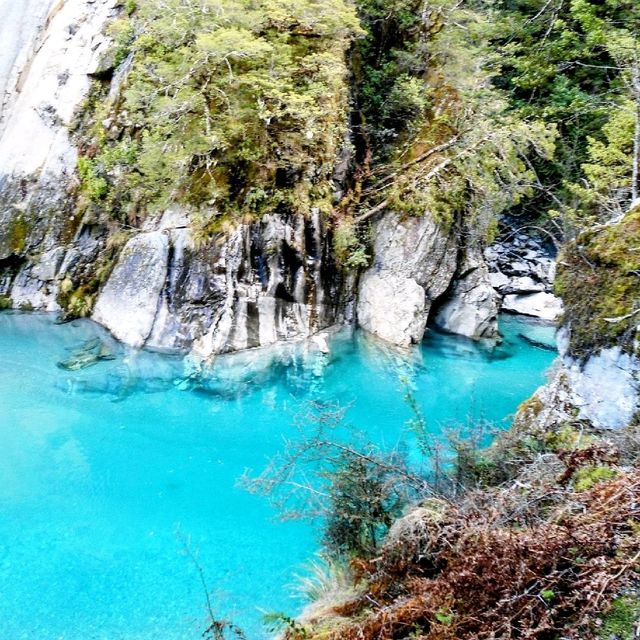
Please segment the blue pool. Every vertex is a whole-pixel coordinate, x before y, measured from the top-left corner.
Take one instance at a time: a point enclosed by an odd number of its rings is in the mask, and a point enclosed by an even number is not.
[[[401,436],[410,413],[402,397],[407,384],[412,386],[432,429],[471,415],[506,424],[510,413],[541,384],[555,354],[532,343],[550,340],[550,329],[528,325],[509,317],[504,320],[505,343],[494,351],[459,338],[432,333],[411,355],[384,348],[359,334],[340,333],[333,338],[330,357],[293,347],[218,359],[206,381],[194,385],[190,366],[177,357],[148,353],[130,353],[114,344],[100,328],[86,320],[58,326],[47,315],[0,313],[0,639],[6,640],[197,640],[208,624],[205,593],[193,555],[202,569],[216,614],[243,626],[250,640],[268,637],[261,624],[262,614],[279,610],[293,615],[303,604],[295,595],[296,577],[316,552],[316,533],[307,522],[280,522],[266,500],[238,488],[237,480],[247,468],[259,471],[292,433],[292,421],[308,399],[327,399],[350,405],[347,417],[378,443],[393,445]],[[96,335],[109,343],[117,358],[80,371],[65,371],[56,365]]]

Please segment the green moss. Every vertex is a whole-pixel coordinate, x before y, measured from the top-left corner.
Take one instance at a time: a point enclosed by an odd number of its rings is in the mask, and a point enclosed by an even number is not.
[[[586,491],[603,482],[610,480],[618,475],[618,472],[610,467],[602,466],[587,466],[579,469],[573,476],[573,483],[576,491]]]
[[[545,433],[545,444],[547,448],[553,451],[572,450],[576,450],[583,449],[591,445],[596,440],[593,436],[580,432],[569,425],[565,425],[556,430]]]
[[[640,613],[640,600],[636,597],[626,596],[614,600],[606,614],[602,619],[602,626],[598,634],[600,640],[633,640],[636,638],[636,626]]]
[[[11,247],[14,253],[18,254],[22,252],[26,245],[26,241],[31,227],[22,214],[21,214],[11,219],[8,225],[7,236]]]
[[[11,298],[7,296],[0,296],[0,311],[5,310],[11,309],[13,306],[13,302]]]
[[[106,282],[116,263],[122,249],[131,235],[129,231],[117,231],[110,236],[105,247],[100,253],[99,258],[91,265],[91,269],[84,272],[80,278],[74,280],[67,276],[60,284],[57,301],[61,308],[65,319],[88,317],[92,312],[100,287]]]
[[[636,312],[640,299],[640,207],[636,207],[618,223],[605,226],[583,233],[560,254],[556,291],[564,300],[566,312],[565,318],[571,325],[570,351],[573,356],[584,358],[601,348],[617,345],[632,353],[639,318]]]

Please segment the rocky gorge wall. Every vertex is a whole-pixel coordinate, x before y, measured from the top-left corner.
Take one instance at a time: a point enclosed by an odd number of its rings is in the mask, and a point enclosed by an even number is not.
[[[315,208],[305,214],[275,213],[239,222],[200,243],[195,236],[192,210],[187,206],[168,207],[149,216],[138,225],[121,228],[92,207],[79,211],[78,141],[74,136],[75,120],[96,81],[109,83],[108,99],[115,102],[126,81],[126,64],[117,70],[104,67],[111,45],[104,28],[123,11],[118,0],[32,1],[3,8],[2,41],[8,43],[0,59],[0,89],[3,95],[0,117],[0,300],[3,306],[54,311],[70,317],[89,314],[130,346],[195,352],[198,357],[272,344],[281,340],[306,338],[338,322],[353,321],[384,340],[400,346],[420,342],[430,321],[444,330],[476,339],[496,339],[500,307],[553,321],[560,310],[552,294],[552,261],[537,244],[518,260],[512,256],[521,248],[500,242],[485,254],[481,245],[467,241],[461,228],[444,229],[427,211],[422,217],[400,216],[390,211],[380,213],[372,228],[373,262],[354,287],[354,277],[335,266],[330,222]],[[335,193],[343,193],[350,155],[344,149],[336,160]]]
[[[640,206],[636,203],[620,220],[594,226],[564,247],[559,256],[557,288],[564,301],[565,311],[558,336],[559,358],[550,380],[524,408],[525,418],[543,426],[581,421],[598,429],[620,429],[637,423],[640,407],[640,360],[638,356],[638,306],[640,299],[638,248],[640,241]]]
[[[60,312],[62,300],[79,316],[95,305],[92,318],[108,327],[117,338],[132,346],[188,350],[204,355],[266,345],[282,340],[308,336],[338,320],[339,277],[331,271],[330,238],[324,221],[316,210],[305,216],[266,216],[257,223],[241,223],[228,233],[218,234],[200,248],[194,243],[189,210],[176,208],[152,217],[140,228],[129,230],[114,248],[114,225],[90,212],[79,216],[74,205],[78,193],[77,152],[71,131],[74,115],[87,97],[110,41],[103,35],[105,25],[122,11],[118,0],[35,1],[3,10],[2,36],[9,46],[0,61],[4,106],[0,123],[0,295],[4,306]],[[112,82],[112,91],[118,91],[118,76]]]

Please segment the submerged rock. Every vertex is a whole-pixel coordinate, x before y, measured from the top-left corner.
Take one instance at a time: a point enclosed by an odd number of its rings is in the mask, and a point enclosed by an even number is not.
[[[58,363],[58,367],[70,371],[78,371],[92,366],[103,360],[115,360],[115,355],[102,340],[97,338],[87,342],[77,351],[72,354],[69,358]]]

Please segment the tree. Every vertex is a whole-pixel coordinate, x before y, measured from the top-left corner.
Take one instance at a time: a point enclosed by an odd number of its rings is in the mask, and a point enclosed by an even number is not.
[[[354,216],[355,222],[362,223],[383,210],[391,209],[413,215],[432,214],[444,225],[458,223],[481,243],[491,238],[495,230],[497,216],[531,194],[536,177],[528,158],[534,154],[548,159],[554,152],[555,127],[541,120],[525,119],[511,109],[507,95],[493,84],[495,56],[490,43],[492,12],[476,4],[442,0],[414,7],[413,19],[405,22],[412,39],[403,49],[394,38],[402,21],[398,3],[406,11],[406,3],[389,2],[392,27],[378,27],[378,41],[365,40],[363,59],[367,62],[360,92],[366,116],[367,130],[382,148],[374,148],[371,155],[384,161],[368,173]],[[399,101],[397,95],[403,95],[402,102],[409,107],[402,115],[403,125],[388,118],[389,111]],[[382,139],[390,132],[394,143],[391,147]],[[380,9],[380,3],[373,2],[363,5]],[[382,63],[376,62],[372,51],[382,58]],[[373,11],[368,19],[377,18],[379,14]],[[366,101],[371,94],[379,99]]]
[[[331,203],[333,164],[344,139],[348,113],[347,50],[360,31],[355,10],[344,0],[263,0],[257,3],[240,0],[140,0],[137,10],[114,27],[120,42],[127,49],[128,71],[119,100],[98,99],[85,140],[84,173],[83,188],[88,197],[116,217],[143,218],[148,210],[174,201],[216,210],[210,232],[222,216],[251,216],[278,209],[307,212],[314,206],[327,210]]]
[[[638,178],[635,159],[640,145],[637,106],[637,51],[640,7],[632,0],[503,0],[497,4],[498,17],[491,40],[498,49],[496,85],[509,91],[511,108],[525,118],[535,117],[557,126],[556,152],[553,159],[531,158],[536,174],[535,198],[523,202],[519,212],[537,217],[548,211],[561,236],[571,237],[594,221],[616,217],[627,208],[637,190]],[[626,162],[616,161],[612,176],[614,189],[602,189],[593,181],[595,168],[603,159],[601,144],[609,148],[603,169],[612,162],[613,146],[617,146],[617,153],[628,153],[628,173],[623,186],[620,171]],[[625,141],[620,134],[611,139],[612,128],[628,117],[623,115],[631,106],[635,129]],[[630,133],[625,124],[625,136]]]
[[[431,489],[425,475],[418,469],[412,469],[406,462],[402,450],[384,451],[372,443],[364,442],[357,432],[345,420],[345,409],[332,403],[310,402],[296,419],[299,437],[286,443],[283,452],[272,459],[266,469],[256,477],[246,476],[241,483],[252,492],[267,496],[285,518],[320,518],[324,524],[324,545],[332,557],[369,558],[374,556],[389,527],[405,506],[418,496],[430,494]]]

